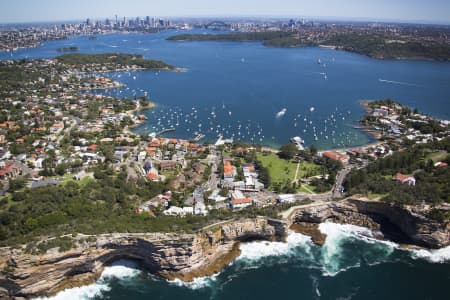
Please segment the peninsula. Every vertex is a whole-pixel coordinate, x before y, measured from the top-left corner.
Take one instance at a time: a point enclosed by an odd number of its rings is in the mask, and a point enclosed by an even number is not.
[[[297,31],[282,31],[274,32],[270,31],[254,32],[239,32],[215,34],[185,34],[172,36],[166,39],[173,41],[227,41],[240,42],[257,41],[262,42],[264,46],[281,47],[293,47],[320,46],[362,54],[370,57],[382,59],[428,59],[444,61],[450,60],[450,45],[447,43],[440,43],[414,40],[392,37],[387,34],[375,33],[362,34],[358,32],[345,32],[325,31],[320,34],[306,30],[301,30]]]

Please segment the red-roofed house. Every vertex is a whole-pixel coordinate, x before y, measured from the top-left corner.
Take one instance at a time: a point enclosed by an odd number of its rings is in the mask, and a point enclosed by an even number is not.
[[[343,154],[333,150],[329,150],[331,151],[326,151],[322,153],[322,156],[326,157],[332,160],[339,161],[340,161],[343,163],[348,163],[349,159],[349,156],[345,154]]]
[[[97,145],[96,144],[92,144],[88,146],[87,149],[88,151],[92,151],[93,152],[97,150]]]
[[[238,199],[232,199],[230,202],[232,208],[235,209],[240,208],[244,208],[252,205],[253,204],[253,200],[249,198],[240,198]]]
[[[407,183],[408,185],[412,185],[414,186],[416,182],[415,178],[413,176],[401,174],[402,173],[397,173],[394,178],[397,181],[401,182],[403,185],[403,183]]]
[[[438,162],[434,164],[435,167],[442,168],[446,167],[449,165],[445,162]]]
[[[237,174],[236,167],[232,165],[230,161],[229,160],[225,160],[224,163],[224,179],[233,179],[236,174]]]
[[[20,168],[17,164],[13,162],[9,162],[0,168],[0,179],[16,178],[20,173]]]
[[[147,174],[147,178],[152,181],[157,181],[159,177],[157,173],[155,172],[150,172]]]

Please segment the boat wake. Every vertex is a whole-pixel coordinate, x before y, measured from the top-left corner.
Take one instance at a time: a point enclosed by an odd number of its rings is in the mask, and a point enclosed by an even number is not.
[[[417,85],[412,83],[396,81],[388,80],[379,78],[378,81],[384,83],[395,84],[399,85],[414,86],[419,86]]]
[[[276,118],[280,118],[284,116],[286,114],[287,110],[288,109],[284,108],[282,110],[276,113]]]

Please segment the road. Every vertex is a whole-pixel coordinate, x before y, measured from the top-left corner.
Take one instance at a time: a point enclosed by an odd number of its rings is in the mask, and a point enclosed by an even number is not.
[[[336,182],[332,190],[332,197],[335,198],[341,198],[343,195],[343,183],[345,179],[348,174],[355,166],[351,165],[349,165],[339,171],[336,177]]]
[[[321,206],[327,203],[327,201],[326,201],[319,200],[312,203],[301,205],[299,205],[291,207],[285,211],[281,212],[280,215],[282,218],[282,219],[290,221],[290,219],[292,216],[292,215],[297,209],[314,207],[319,206]]]

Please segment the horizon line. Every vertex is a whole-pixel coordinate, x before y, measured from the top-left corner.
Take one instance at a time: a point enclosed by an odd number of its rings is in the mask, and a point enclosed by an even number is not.
[[[400,24],[431,25],[450,26],[450,20],[430,20],[408,19],[388,19],[369,17],[349,17],[327,16],[313,16],[291,15],[243,15],[236,14],[222,15],[218,14],[216,15],[212,14],[210,15],[163,15],[153,16],[151,17],[164,18],[175,18],[173,19],[181,18],[190,19],[197,18],[201,19],[216,18],[229,18],[227,19],[236,18],[259,18],[263,19],[276,18],[284,19],[301,18],[305,18],[310,19],[307,21],[318,21],[361,22],[390,23]],[[88,17],[77,19],[66,19],[19,21],[5,21],[7,22],[0,21],[0,25],[9,25],[30,24],[45,23],[49,24],[53,23],[72,22],[83,22],[88,18],[94,21],[98,21],[108,19],[114,19],[114,16],[107,17],[103,16],[101,17]],[[131,18],[144,17],[144,15],[140,16],[119,16],[122,17]]]

